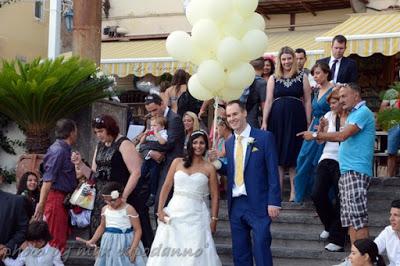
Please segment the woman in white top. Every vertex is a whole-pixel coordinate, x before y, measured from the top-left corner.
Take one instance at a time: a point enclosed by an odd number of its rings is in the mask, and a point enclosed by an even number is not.
[[[336,142],[326,142],[316,170],[316,176],[311,196],[319,216],[325,228],[320,237],[324,239],[328,239],[329,244],[324,247],[329,251],[343,251],[346,232],[341,226],[340,215],[340,206],[338,186],[338,182],[340,177],[340,173],[338,159],[338,152],[340,143]],[[344,124],[348,114],[343,110],[342,106],[339,102],[339,90],[335,88],[327,98],[331,111],[325,114],[320,120],[318,132],[332,132],[339,131]]]

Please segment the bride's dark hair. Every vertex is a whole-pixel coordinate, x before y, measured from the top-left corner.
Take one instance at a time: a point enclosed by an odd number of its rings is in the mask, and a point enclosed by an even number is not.
[[[194,140],[200,137],[202,137],[205,142],[206,146],[203,155],[204,157],[209,147],[208,137],[206,132],[202,130],[198,130],[196,131],[195,131],[191,134],[187,144],[187,152],[185,158],[183,159],[185,168],[189,168],[192,165],[194,152],[193,148],[193,144]]]

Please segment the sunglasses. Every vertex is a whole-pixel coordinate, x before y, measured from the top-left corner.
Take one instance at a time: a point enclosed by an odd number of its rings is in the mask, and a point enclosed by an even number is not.
[[[97,127],[104,127],[105,123],[104,119],[101,117],[96,117],[93,121],[94,126]]]
[[[145,101],[153,101],[154,99],[154,97],[150,95],[151,96],[146,96],[145,99]]]
[[[349,85],[346,83],[336,83],[335,86],[340,88],[344,87],[348,87]]]

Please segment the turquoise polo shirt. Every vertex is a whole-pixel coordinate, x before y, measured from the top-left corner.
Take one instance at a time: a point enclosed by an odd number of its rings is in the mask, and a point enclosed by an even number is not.
[[[346,120],[346,125],[355,125],[360,129],[359,132],[353,135],[340,144],[339,151],[339,160],[340,170],[342,174],[348,171],[355,171],[372,177],[375,131],[375,121],[374,116],[370,109],[365,105],[365,101],[362,101],[353,108]]]

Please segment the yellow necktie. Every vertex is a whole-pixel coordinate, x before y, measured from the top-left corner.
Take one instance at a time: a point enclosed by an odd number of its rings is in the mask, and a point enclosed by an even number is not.
[[[243,169],[243,148],[242,141],[243,137],[242,136],[238,136],[236,140],[235,147],[236,151],[235,152],[235,185],[239,187],[239,186],[243,185],[244,176]]]

